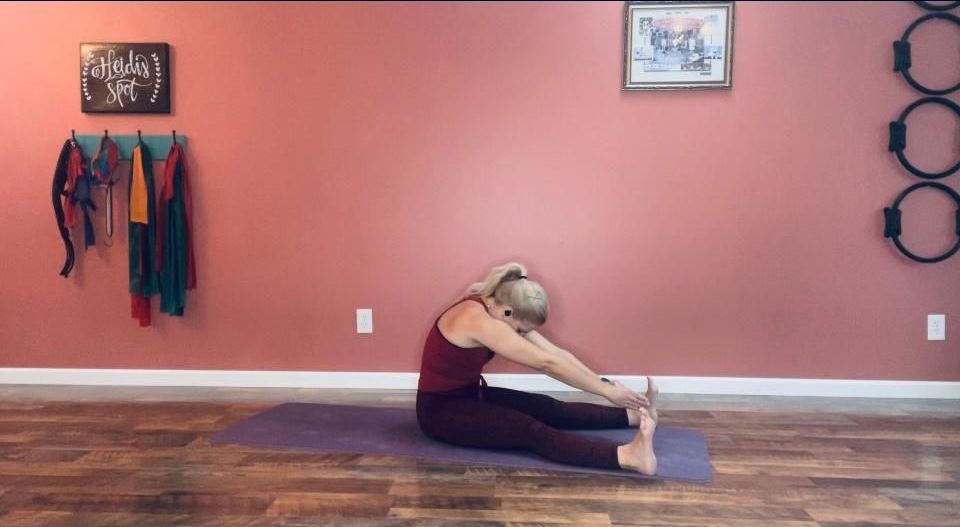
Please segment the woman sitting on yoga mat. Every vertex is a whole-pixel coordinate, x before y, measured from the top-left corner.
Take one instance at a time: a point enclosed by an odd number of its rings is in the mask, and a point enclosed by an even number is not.
[[[535,330],[546,321],[549,309],[547,295],[541,286],[527,277],[525,268],[516,262],[493,268],[485,280],[470,287],[464,299],[446,310],[433,325],[424,346],[417,398],[417,418],[423,432],[433,439],[462,446],[480,448],[525,448],[555,462],[599,468],[633,470],[652,475],[656,472],[657,462],[653,448],[656,415],[653,405],[657,390],[649,376],[646,395],[634,392],[620,383],[603,380],[568,352],[554,345]],[[481,374],[483,366],[496,355],[534,369],[581,390],[603,396],[616,406],[560,401],[545,395],[487,386]],[[630,443],[620,445],[608,440],[582,436],[565,430],[619,428],[638,425],[638,433]]]

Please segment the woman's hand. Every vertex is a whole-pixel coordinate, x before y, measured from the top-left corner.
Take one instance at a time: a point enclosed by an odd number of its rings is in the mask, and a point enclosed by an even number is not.
[[[618,381],[612,381],[607,394],[606,398],[615,405],[619,407],[637,410],[641,408],[646,408],[650,406],[649,401],[646,396],[638,392],[631,390]]]

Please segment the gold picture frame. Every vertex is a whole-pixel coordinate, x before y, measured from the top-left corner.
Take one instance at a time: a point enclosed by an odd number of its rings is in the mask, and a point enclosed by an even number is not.
[[[627,1],[624,7],[624,43],[623,90],[632,90],[728,89],[732,87],[733,42],[734,28],[734,1]]]

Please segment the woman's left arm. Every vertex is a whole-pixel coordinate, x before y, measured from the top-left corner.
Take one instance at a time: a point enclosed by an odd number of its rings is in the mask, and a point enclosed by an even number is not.
[[[563,356],[569,359],[579,369],[592,376],[599,377],[599,375],[592,371],[571,353],[555,345],[536,331],[533,330],[526,333],[525,337],[531,342],[549,354]]]

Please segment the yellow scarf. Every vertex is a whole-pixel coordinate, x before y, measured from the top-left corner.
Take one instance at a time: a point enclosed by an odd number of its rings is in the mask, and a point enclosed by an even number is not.
[[[148,211],[148,196],[141,152],[141,148],[138,144],[133,150],[132,169],[133,170],[130,193],[129,214],[129,221],[133,223],[149,224]]]

